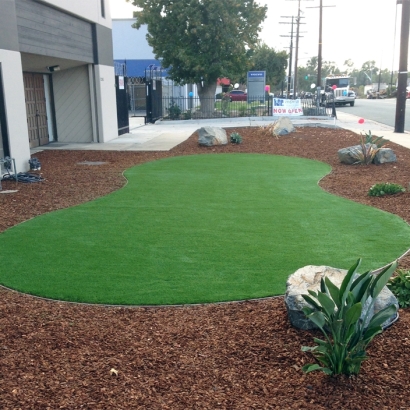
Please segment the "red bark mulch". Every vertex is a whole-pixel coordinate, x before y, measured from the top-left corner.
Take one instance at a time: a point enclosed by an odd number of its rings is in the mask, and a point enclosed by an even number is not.
[[[368,351],[369,357],[356,377],[329,377],[321,373],[304,374],[300,367],[312,361],[311,355],[301,352],[301,345],[312,345],[313,333],[291,328],[282,297],[250,302],[162,308],[126,308],[80,305],[42,300],[0,288],[0,408],[5,409],[233,409],[410,409],[408,394],[410,387],[407,350],[410,346],[410,310],[400,310],[400,320],[373,341]],[[315,159],[329,163],[334,170],[319,183],[323,188],[333,193],[392,212],[410,223],[410,193],[378,198],[367,197],[368,190],[374,183],[395,182],[407,188],[410,181],[410,150],[390,142],[398,158],[398,162],[379,166],[346,166],[338,162],[337,149],[357,144],[358,136],[346,130],[319,128],[302,128],[288,136],[277,138],[265,135],[260,128],[236,129],[243,137],[243,144],[210,148],[198,147],[196,135],[168,152],[44,151],[35,155],[42,164],[42,173],[46,180],[42,183],[25,185],[7,181],[2,183],[4,189],[19,189],[16,194],[0,194],[0,232],[36,215],[88,201],[124,186],[122,171],[133,165],[165,157],[198,153],[215,154],[222,152],[251,152],[297,156]],[[83,161],[105,161],[104,166],[77,165]],[[410,269],[410,258],[406,257],[400,263],[401,268]]]

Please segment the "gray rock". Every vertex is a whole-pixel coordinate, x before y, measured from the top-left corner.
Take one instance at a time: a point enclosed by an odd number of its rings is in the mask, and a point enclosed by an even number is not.
[[[361,152],[362,152],[362,146],[360,145],[356,145],[349,147],[340,149],[338,152],[338,157],[341,163],[347,164],[348,165],[352,165],[358,163],[358,158],[357,154]],[[377,149],[377,146],[374,144],[368,144],[370,143],[366,144],[366,149],[369,149],[372,145],[373,149]]]
[[[375,157],[373,161],[376,164],[380,164],[392,162],[397,162],[397,159],[395,154],[393,150],[389,148],[380,148]]]
[[[224,145],[228,144],[228,140],[226,132],[224,129],[217,127],[203,127],[197,130],[199,136],[198,141],[199,145],[206,146]]]
[[[302,307],[312,307],[303,299],[302,294],[308,294],[308,290],[316,291],[320,289],[320,281],[322,277],[327,276],[336,286],[340,286],[348,270],[339,269],[327,266],[317,266],[309,265],[298,270],[289,277],[286,284],[287,288],[285,296],[285,303],[288,313],[289,319],[293,326],[302,329],[314,329],[317,327],[303,314]],[[369,313],[369,320],[376,312],[394,303],[398,309],[398,301],[389,289],[385,286],[373,305],[373,309]],[[383,327],[388,327],[396,318],[396,314],[383,323]],[[371,304],[369,299],[365,305],[363,311],[366,312],[366,304]]]
[[[279,136],[288,134],[295,131],[295,128],[289,117],[280,117],[275,123],[275,124],[273,128],[273,135],[275,136]]]

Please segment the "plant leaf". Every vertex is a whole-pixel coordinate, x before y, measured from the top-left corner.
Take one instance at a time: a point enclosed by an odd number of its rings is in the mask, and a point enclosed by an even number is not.
[[[312,371],[319,370],[329,375],[331,375],[334,373],[328,368],[324,368],[317,364],[308,364],[304,366],[303,366],[302,370],[306,373],[308,373]]]
[[[321,306],[311,297],[308,295],[304,294],[300,295],[303,297],[305,301],[312,305],[312,306],[318,310],[321,310]]]
[[[318,346],[312,346],[314,347],[308,346],[302,346],[301,350],[304,352],[311,352],[316,350]]]
[[[380,325],[376,327],[368,328],[364,334],[363,337],[363,342],[366,345],[371,342],[374,337],[378,334],[382,333],[383,331]]]
[[[324,332],[323,327],[325,324],[325,318],[322,312],[318,311],[316,311],[314,312],[307,317]]]
[[[391,276],[396,269],[398,264],[397,261],[396,261],[391,264],[387,266],[384,270],[377,275],[375,280],[372,283],[370,287],[370,292],[369,292],[373,299],[375,299],[379,294],[388,281]]]
[[[346,300],[348,292],[350,291],[350,287],[353,280],[354,275],[356,272],[361,263],[361,258],[359,258],[356,262],[348,271],[345,277],[342,282],[340,289],[341,301],[341,305],[343,306]]]
[[[346,313],[345,326],[348,328],[357,322],[361,315],[362,309],[362,305],[359,301],[346,311]]]
[[[369,329],[373,327],[381,326],[383,323],[397,312],[397,307],[393,304],[392,304],[381,310],[376,314],[373,316],[369,323],[368,329],[369,327]]]
[[[334,313],[336,304],[333,301],[326,293],[318,292],[318,299],[325,312],[328,316],[330,318]]]
[[[340,289],[328,278],[330,277],[325,277],[325,283],[329,292],[330,295],[333,300],[338,308],[339,310],[341,304]]]

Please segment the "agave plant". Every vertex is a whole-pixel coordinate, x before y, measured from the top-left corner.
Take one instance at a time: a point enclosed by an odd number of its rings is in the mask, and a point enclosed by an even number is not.
[[[354,150],[353,154],[357,160],[355,163],[358,164],[365,164],[367,165],[372,163],[378,151],[382,148],[386,146],[387,140],[382,137],[374,137],[369,129],[369,133],[365,133],[365,135],[361,134],[358,148]]]
[[[350,375],[359,373],[362,362],[366,359],[366,348],[376,335],[382,332],[382,324],[388,319],[395,314],[397,309],[395,305],[391,305],[381,310],[371,318],[370,317],[375,300],[397,267],[397,262],[392,263],[375,276],[369,271],[362,274],[356,274],[361,262],[361,258],[349,269],[339,289],[327,276],[321,279],[320,291],[316,292],[309,290],[309,295],[301,295],[312,307],[303,307],[303,312],[324,334],[325,340],[314,338],[317,345],[313,347],[302,347],[302,351],[311,351],[319,363],[308,364],[303,367],[303,371],[308,372],[316,370],[320,370],[329,375],[343,374]]]
[[[240,144],[242,141],[242,137],[239,133],[235,132],[234,132],[230,134],[230,139],[231,143],[238,144]]]
[[[388,140],[383,137],[377,137],[372,135],[371,130],[368,130],[370,131],[363,136],[361,133],[361,142],[363,142],[366,144],[373,144],[377,146],[377,148],[381,148],[385,147]]]

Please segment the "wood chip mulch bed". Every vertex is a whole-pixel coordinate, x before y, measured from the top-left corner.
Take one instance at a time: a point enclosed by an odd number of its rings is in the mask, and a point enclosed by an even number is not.
[[[311,332],[294,329],[289,323],[282,297],[247,302],[178,307],[144,308],[128,308],[80,305],[43,300],[0,288],[0,409],[184,409],[361,409],[409,409],[410,378],[409,374],[410,310],[400,310],[400,318],[394,325],[373,341],[368,351],[369,357],[356,377],[329,377],[321,373],[304,374],[300,367],[313,360],[309,354],[301,352],[301,345],[313,345]],[[261,128],[235,129],[243,138],[243,144],[212,148],[198,147],[196,135],[168,152],[44,151],[35,155],[41,161],[45,182],[25,185],[7,181],[2,183],[4,190],[19,189],[15,194],[0,194],[0,232],[37,215],[85,202],[118,189],[125,184],[122,171],[131,166],[165,157],[200,153],[215,154],[222,152],[251,152],[297,156],[315,159],[329,163],[334,170],[319,183],[325,190],[396,214],[410,223],[410,193],[378,198],[367,197],[368,190],[374,183],[393,182],[408,188],[410,180],[410,150],[389,142],[397,156],[398,162],[379,166],[348,166],[338,163],[337,150],[358,143],[358,136],[346,130],[319,128],[301,128],[291,135],[278,138],[265,135]],[[410,269],[410,260],[406,257],[400,263],[401,268]],[[83,161],[107,163],[100,165],[78,165]],[[41,247],[41,231],[35,239]]]

